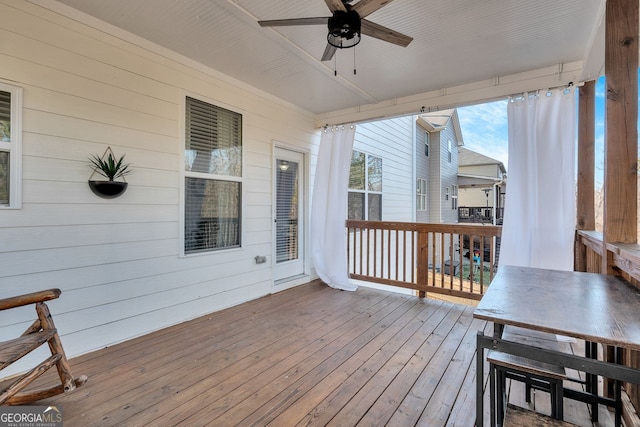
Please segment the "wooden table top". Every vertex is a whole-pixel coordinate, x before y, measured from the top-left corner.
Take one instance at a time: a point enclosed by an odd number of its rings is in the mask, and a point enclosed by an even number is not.
[[[559,271],[509,266],[501,266],[493,281],[474,312],[474,317],[505,325],[513,325],[631,349],[640,350],[640,290],[613,276],[590,273]]]

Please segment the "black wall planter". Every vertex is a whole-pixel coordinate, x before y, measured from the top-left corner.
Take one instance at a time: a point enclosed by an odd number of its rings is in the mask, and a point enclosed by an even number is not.
[[[118,197],[124,193],[127,188],[128,184],[127,182],[117,181],[103,181],[89,180],[88,182],[89,186],[93,193],[102,198],[108,199],[112,199]]]

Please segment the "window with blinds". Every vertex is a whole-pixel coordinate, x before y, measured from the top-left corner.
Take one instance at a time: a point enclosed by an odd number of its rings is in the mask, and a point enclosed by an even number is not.
[[[243,115],[187,96],[185,114],[185,224],[184,249],[186,254],[230,248],[239,247],[241,242],[242,140],[242,116]]]
[[[382,219],[382,159],[378,157],[374,156],[354,150],[352,154],[349,183],[348,202],[348,219],[378,221]]]
[[[0,82],[0,208],[21,208],[21,202],[20,197],[21,193],[21,121],[22,89]]]

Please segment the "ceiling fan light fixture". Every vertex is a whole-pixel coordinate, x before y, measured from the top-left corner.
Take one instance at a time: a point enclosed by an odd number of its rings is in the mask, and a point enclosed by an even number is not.
[[[328,18],[328,30],[327,41],[330,45],[341,49],[354,47],[361,41],[361,22],[360,17],[357,12],[350,10],[348,11],[335,11],[332,17]]]

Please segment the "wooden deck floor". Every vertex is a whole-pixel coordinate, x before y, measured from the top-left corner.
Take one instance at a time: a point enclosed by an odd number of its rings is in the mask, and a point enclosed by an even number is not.
[[[297,425],[368,426],[472,426],[475,418],[475,340],[478,329],[490,333],[486,323],[472,318],[473,307],[385,292],[361,287],[356,293],[337,291],[318,283],[309,284],[256,300],[71,360],[74,373],[89,375],[89,382],[73,393],[44,401],[63,407],[65,426],[235,426],[293,426]],[[584,407],[582,411],[565,409],[569,421],[590,425]],[[522,400],[523,394],[513,387],[510,400]]]

